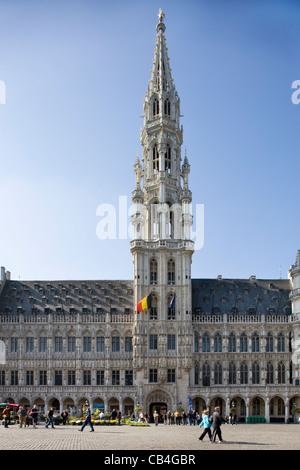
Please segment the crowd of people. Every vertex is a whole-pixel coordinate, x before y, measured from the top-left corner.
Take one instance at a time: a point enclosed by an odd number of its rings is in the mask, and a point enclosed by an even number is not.
[[[9,404],[2,410],[2,418],[4,421],[4,427],[7,428],[12,418],[14,419],[17,418],[19,423],[19,428],[26,427],[32,426],[35,430],[36,429],[38,421],[40,421],[40,412],[35,404],[32,409],[27,409],[19,405],[17,411],[13,410]],[[45,417],[45,426],[47,429],[50,424],[53,429],[55,419],[59,419],[64,426],[68,422],[69,415],[68,410],[63,410],[59,416],[55,415],[54,417],[54,409],[50,408]]]
[[[161,421],[166,425],[188,425],[192,426],[198,425],[201,429],[203,425],[203,431],[198,439],[202,441],[207,434],[210,443],[219,443],[224,442],[222,437],[221,426],[224,423],[233,425],[237,423],[237,418],[235,413],[228,416],[223,417],[220,411],[220,407],[215,407],[213,413],[209,417],[209,410],[205,410],[201,413],[191,410],[186,413],[185,411],[181,411],[171,412],[171,411],[160,413],[155,409],[153,413],[153,419],[156,427]],[[138,422],[149,422],[149,414],[141,412],[138,418]],[[134,419],[134,415],[133,413],[132,419]]]
[[[175,412],[170,411],[159,413],[155,409],[153,413],[153,419],[156,427],[161,422],[167,425],[186,425],[203,427],[202,433],[198,439],[202,442],[207,434],[211,443],[219,442],[224,442],[222,437],[221,426],[223,423],[232,424],[237,424],[237,419],[235,413],[227,417],[223,418],[220,411],[220,407],[217,406],[209,417],[209,410],[204,410],[201,414],[196,411],[190,410],[188,412],[176,410]],[[39,411],[35,404],[31,410],[27,410],[20,405],[17,411],[20,428],[28,426],[32,424],[32,428],[36,428],[39,417]],[[94,428],[92,421],[92,410],[87,402],[84,411],[84,420],[79,431],[83,431],[86,426],[90,425],[90,431],[93,432]],[[4,419],[4,427],[7,428],[10,422],[12,412],[11,408],[8,404],[2,412],[2,419]],[[54,428],[54,409],[50,408],[46,415],[45,426],[47,429],[51,424],[51,428]],[[151,417],[146,413],[140,412],[137,418],[134,412],[130,419],[148,423]],[[110,415],[110,420],[117,420],[119,425],[123,416],[120,411],[113,409]],[[68,410],[63,410],[60,416],[64,426],[68,421]],[[105,415],[103,411],[99,415],[100,421]]]
[[[203,415],[206,410],[201,413],[197,411],[191,411],[191,410],[187,412],[179,410],[172,412],[170,410],[166,412],[162,412],[158,413],[157,410],[154,410],[153,415],[153,421],[148,413],[140,412],[137,419],[134,413],[132,415],[132,420],[138,420],[138,422],[144,422],[148,423],[152,421],[156,424],[160,423],[164,423],[166,425],[200,425],[201,420],[203,419]],[[221,419],[227,424],[237,424],[236,414],[232,414]]]

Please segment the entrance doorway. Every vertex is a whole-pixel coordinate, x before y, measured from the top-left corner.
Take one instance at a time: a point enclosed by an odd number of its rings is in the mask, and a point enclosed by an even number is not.
[[[159,402],[157,403],[151,403],[149,407],[150,422],[154,422],[154,420],[153,415],[155,410],[156,410],[159,416],[159,423],[163,423],[164,421],[164,416],[167,412],[167,405],[168,404]]]

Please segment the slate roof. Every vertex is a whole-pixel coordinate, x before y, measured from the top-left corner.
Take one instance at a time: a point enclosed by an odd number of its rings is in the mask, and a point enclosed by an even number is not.
[[[129,280],[69,281],[17,281],[13,280],[6,282],[0,297],[0,313],[9,313],[13,314],[22,313],[28,314],[49,313],[73,313],[133,314],[133,281]],[[192,314],[218,315],[229,314],[243,315],[252,314],[266,314],[287,315],[291,313],[291,307],[289,299],[291,289],[290,280],[260,280],[254,279],[250,280],[230,279],[192,279]]]
[[[133,314],[133,281],[107,281],[6,281],[5,285],[0,297],[0,313],[18,313],[32,314],[45,313],[100,313]]]
[[[209,315],[216,314],[226,314],[245,315],[254,314],[259,315],[266,314],[287,315],[291,313],[291,307],[289,299],[289,294],[291,290],[291,285],[289,280],[282,279],[278,280],[259,280],[255,278],[246,280],[234,279],[219,279],[192,279],[192,304],[193,314],[205,314]]]

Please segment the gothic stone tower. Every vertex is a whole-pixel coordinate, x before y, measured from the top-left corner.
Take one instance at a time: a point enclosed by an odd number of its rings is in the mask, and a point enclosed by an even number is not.
[[[165,38],[164,14],[160,9],[155,49],[150,82],[144,99],[143,108],[144,125],[141,131],[141,144],[143,149],[142,166],[138,157],[134,167],[136,178],[136,186],[132,196],[135,209],[132,218],[134,230],[134,238],[131,245],[134,267],[134,283],[135,305],[144,298],[151,294],[151,307],[140,313],[135,309],[133,336],[133,364],[138,393],[137,399],[144,410],[152,413],[154,408],[169,408],[173,410],[180,407],[188,408],[188,391],[192,352],[191,260],[195,245],[191,240],[192,215],[190,210],[192,197],[188,182],[190,168],[186,155],[181,165],[181,151],[183,130],[180,124],[180,100],[172,78]],[[175,304],[170,307],[175,294]]]
[[[291,281],[292,289],[290,293],[290,299],[292,308],[292,312],[294,319],[292,330],[292,348],[293,354],[292,358],[293,366],[293,375],[295,380],[299,385],[300,381],[300,250],[298,250],[295,265],[292,265],[289,271],[289,277]]]

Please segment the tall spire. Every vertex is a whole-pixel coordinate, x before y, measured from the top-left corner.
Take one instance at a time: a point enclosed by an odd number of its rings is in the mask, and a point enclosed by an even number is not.
[[[156,28],[157,32],[155,48],[154,53],[153,66],[151,70],[150,88],[150,92],[155,92],[160,93],[163,91],[170,91],[174,89],[173,80],[171,74],[170,61],[168,55],[168,49],[166,45],[165,32],[166,27],[164,23],[165,15],[160,8],[158,15],[159,22]]]

